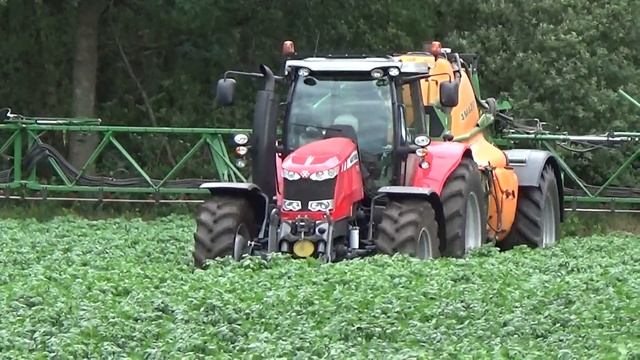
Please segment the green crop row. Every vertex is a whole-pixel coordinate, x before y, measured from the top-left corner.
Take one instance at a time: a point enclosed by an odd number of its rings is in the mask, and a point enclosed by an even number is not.
[[[327,265],[312,261],[293,260],[280,256],[270,260],[250,259],[237,264],[228,260],[216,261],[207,271],[194,271],[191,265],[192,221],[187,217],[175,216],[148,221],[119,219],[92,221],[63,216],[43,223],[32,220],[0,220],[0,357],[9,359],[28,358],[138,358],[153,359],[176,358],[258,359],[363,358],[394,359],[433,358],[640,359],[640,237],[621,235],[606,237],[568,238],[553,249],[538,250],[518,249],[503,253],[485,247],[465,260],[445,259],[423,262],[407,258],[382,256]]]

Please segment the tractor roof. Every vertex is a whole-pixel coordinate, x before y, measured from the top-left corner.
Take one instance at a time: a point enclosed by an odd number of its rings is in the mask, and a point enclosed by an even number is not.
[[[404,63],[391,57],[310,57],[297,60],[287,60],[285,68],[287,73],[289,69],[300,68],[307,68],[312,72],[369,72],[378,68],[384,68],[397,67],[401,73],[408,74],[415,74],[428,73],[429,69],[427,65],[423,63]]]

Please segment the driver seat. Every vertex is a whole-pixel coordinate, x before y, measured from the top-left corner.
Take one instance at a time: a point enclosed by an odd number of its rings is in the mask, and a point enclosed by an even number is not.
[[[358,146],[357,131],[359,123],[358,119],[352,115],[347,114],[343,114],[335,118],[332,126],[329,127],[326,132],[324,138],[341,137],[345,137],[351,139]]]

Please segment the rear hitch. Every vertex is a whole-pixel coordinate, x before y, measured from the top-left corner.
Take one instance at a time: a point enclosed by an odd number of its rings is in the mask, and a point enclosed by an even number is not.
[[[376,249],[375,245],[368,245],[363,249],[349,249],[345,255],[344,258],[348,260],[362,257],[374,255],[376,253]]]

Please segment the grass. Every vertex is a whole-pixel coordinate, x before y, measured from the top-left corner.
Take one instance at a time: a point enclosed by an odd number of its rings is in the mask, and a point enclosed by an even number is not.
[[[503,253],[485,247],[466,260],[445,259],[423,262],[401,257],[379,257],[326,265],[313,261],[296,261],[280,257],[267,261],[252,259],[240,263],[224,260],[216,262],[206,271],[194,271],[191,266],[192,222],[189,216],[158,217],[150,221],[117,219],[88,220],[68,215],[44,221],[10,219],[0,220],[0,357],[9,359],[28,358],[215,358],[219,359],[310,358],[371,358],[398,359],[433,358],[640,359],[640,237],[622,234],[566,238],[556,248],[532,251],[523,248]]]

